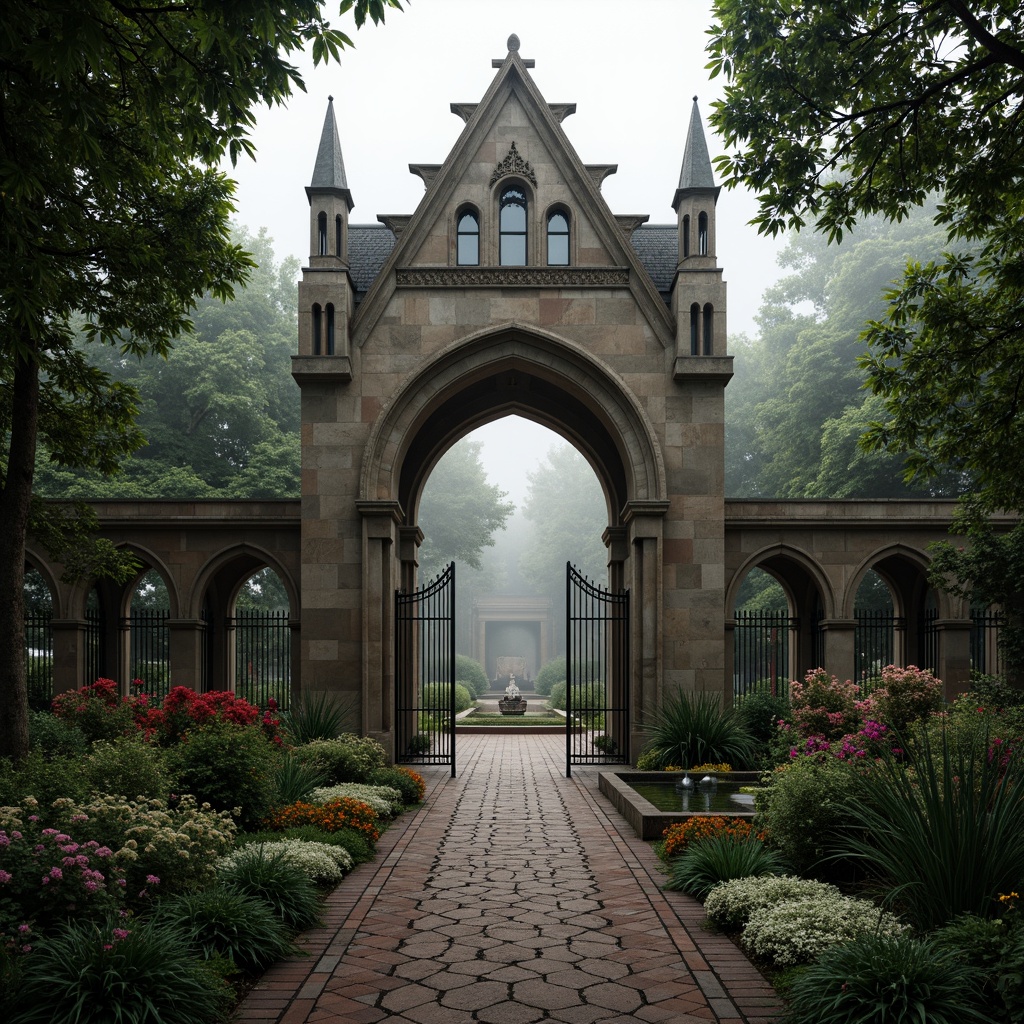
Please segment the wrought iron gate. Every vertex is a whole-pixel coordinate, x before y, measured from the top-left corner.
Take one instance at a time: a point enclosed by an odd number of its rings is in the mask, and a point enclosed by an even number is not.
[[[453,561],[436,579],[411,593],[397,591],[395,597],[395,761],[408,764],[450,764],[453,778],[456,770],[455,749],[455,565]]]
[[[572,765],[629,764],[629,680],[630,676],[629,615],[630,604],[628,591],[612,592],[595,584],[579,573],[571,563],[567,563],[566,638],[566,775],[570,777]]]

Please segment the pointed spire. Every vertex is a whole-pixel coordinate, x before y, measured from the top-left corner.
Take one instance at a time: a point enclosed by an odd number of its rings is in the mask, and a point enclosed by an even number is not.
[[[353,205],[348,187],[337,124],[333,104],[333,96],[329,96],[328,108],[326,114],[312,177],[307,193],[311,190],[321,191],[329,190],[341,193],[346,200],[350,210]]]
[[[716,189],[709,153],[698,108],[697,97],[694,96],[681,171],[673,206],[677,209],[681,192],[690,189]]]

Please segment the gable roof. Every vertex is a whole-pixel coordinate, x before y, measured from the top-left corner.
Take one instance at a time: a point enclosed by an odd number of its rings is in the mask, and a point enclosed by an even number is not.
[[[518,55],[518,39],[511,37],[509,51],[485,95],[472,113],[443,165],[429,183],[424,196],[355,313],[352,326],[353,343],[362,345],[383,313],[397,286],[397,269],[420,249],[440,214],[452,198],[506,103],[515,96],[559,173],[588,218],[595,234],[616,265],[628,270],[628,286],[659,340],[666,347],[674,344],[675,328],[673,318],[637,253],[611,213],[592,174],[586,168],[527,71],[529,64]]]

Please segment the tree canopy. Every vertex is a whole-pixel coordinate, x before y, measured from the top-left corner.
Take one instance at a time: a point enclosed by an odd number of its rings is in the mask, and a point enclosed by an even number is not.
[[[128,4],[97,0],[44,0],[6,5],[0,28],[0,433],[0,659],[0,755],[20,756],[27,748],[27,699],[24,667],[23,576],[37,444],[41,435],[57,464],[111,470],[141,443],[130,391],[88,362],[74,340],[81,330],[90,342],[114,345],[126,355],[164,354],[190,328],[189,313],[199,295],[226,298],[249,274],[253,261],[228,235],[233,183],[214,166],[225,153],[233,160],[253,150],[248,136],[258,103],[280,103],[303,81],[288,56],[310,44],[315,62],[337,57],[350,40],[326,20],[320,0],[226,4],[218,0],[138,0]],[[377,21],[399,0],[342,0],[339,10]]]
[[[868,214],[898,222],[937,193],[936,223],[944,229],[948,251],[924,262],[911,260],[866,335],[871,351],[863,362],[882,405],[865,441],[870,447],[906,455],[910,477],[929,477],[947,467],[972,474],[989,506],[1024,507],[1024,477],[1015,472],[1013,456],[1024,440],[1024,418],[1019,415],[1024,373],[1024,10],[1018,0],[938,0],[917,4],[886,0],[762,4],[753,0],[716,0],[709,44],[712,75],[724,74],[729,81],[710,118],[730,151],[717,162],[726,186],[747,185],[759,195],[758,229],[771,233],[812,224],[830,240],[838,240]]]
[[[508,496],[496,485],[489,483],[481,459],[482,443],[465,437],[446,452],[429,477],[421,499],[418,519],[425,536],[420,555],[420,576],[424,581],[437,575],[453,560],[479,570],[484,549],[493,546],[495,533],[502,530],[515,509],[514,503],[502,500]]]

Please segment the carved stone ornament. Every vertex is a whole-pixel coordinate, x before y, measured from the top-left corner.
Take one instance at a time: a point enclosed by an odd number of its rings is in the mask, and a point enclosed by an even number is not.
[[[441,288],[458,287],[589,288],[629,287],[629,269],[616,267],[586,268],[570,267],[564,268],[456,267],[452,268],[401,268],[396,271],[396,282],[399,287],[432,287]]]
[[[519,153],[513,140],[505,158],[496,165],[489,183],[491,187],[502,177],[508,175],[516,175],[526,178],[535,188],[537,184],[537,177],[531,166]]]

